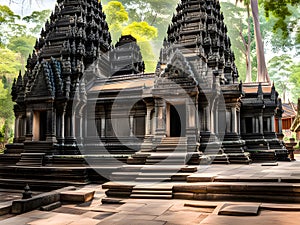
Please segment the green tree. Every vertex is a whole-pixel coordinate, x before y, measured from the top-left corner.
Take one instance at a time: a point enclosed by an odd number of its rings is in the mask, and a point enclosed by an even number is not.
[[[289,55],[285,54],[282,55],[273,57],[268,63],[269,73],[271,78],[274,82],[277,90],[282,98],[283,102],[287,102],[288,100],[288,96],[292,95],[290,91],[296,86],[291,82],[290,81],[290,77],[292,73],[292,67],[293,63],[292,59]]]
[[[13,102],[11,101],[10,90],[9,88],[4,88],[4,85],[1,79],[0,81],[0,148],[4,149],[5,144],[9,142],[12,137],[13,131],[13,120],[14,116],[13,111]]]
[[[36,36],[39,34],[40,34],[41,29],[44,27],[45,22],[49,17],[51,13],[51,10],[44,10],[40,11],[33,11],[31,15],[27,16],[22,18],[22,20],[30,24],[32,24],[29,29],[30,33],[32,36]]]
[[[20,19],[20,16],[14,14],[12,10],[7,6],[3,5],[0,5],[0,31],[1,29],[0,36],[0,44],[3,46],[5,43],[7,32],[4,32],[13,24],[14,24],[17,19]]]
[[[291,83],[295,86],[294,87],[292,90],[292,101],[296,103],[297,103],[297,101],[300,96],[300,64],[299,62],[297,63],[292,65],[291,70],[291,74],[289,78]]]
[[[155,71],[157,58],[154,53],[150,41],[155,38],[157,37],[157,30],[155,27],[151,26],[146,22],[133,22],[124,28],[122,32],[123,35],[130,35],[136,38],[137,42],[141,49],[142,56],[145,63],[145,72],[153,72]]]
[[[109,23],[109,28],[112,35],[112,42],[115,43],[116,43],[122,32],[123,27],[125,22],[129,21],[128,20],[128,14],[121,2],[117,1],[111,1],[106,5],[104,5],[103,9],[106,15],[107,20],[106,18],[108,25]]]
[[[274,32],[280,30],[283,37],[283,39],[286,39],[296,28],[297,34],[297,39],[299,44],[300,42],[300,32],[298,28],[299,24],[298,22],[299,20],[299,10],[300,0],[291,0],[269,1],[263,0],[265,1],[261,1],[264,7],[266,15],[269,18],[271,15],[274,22],[273,27]]]
[[[224,21],[228,28],[228,34],[231,39],[232,47],[236,57],[236,64],[239,70],[240,80],[248,82],[251,82],[256,68],[253,62],[254,57],[253,50],[255,51],[254,33],[252,17],[251,19],[250,14],[250,8],[246,6],[246,11],[244,8],[236,6],[229,2],[221,2],[221,10],[224,14]]]
[[[259,9],[258,0],[236,0],[236,4],[238,2],[243,2],[247,9],[250,9],[251,6],[251,12],[253,20],[254,26],[255,40],[256,46],[257,66],[257,81],[260,82],[270,82],[270,79],[268,74],[264,52],[264,47],[262,39],[260,26],[259,17]]]
[[[2,77],[6,77],[6,78],[11,85],[13,78],[17,76],[19,71],[22,67],[20,60],[20,54],[14,52],[8,49],[4,48],[0,48],[0,59],[1,57],[0,64],[0,79],[4,78]]]
[[[20,53],[21,57],[21,60],[22,68],[25,68],[25,65],[28,55],[32,53],[34,44],[35,44],[36,38],[30,35],[26,35],[24,36],[16,36],[11,38],[7,47],[12,51]]]

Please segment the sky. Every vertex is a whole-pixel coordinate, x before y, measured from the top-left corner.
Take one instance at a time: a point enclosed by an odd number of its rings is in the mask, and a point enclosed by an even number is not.
[[[23,0],[0,0],[0,4],[4,5],[8,5],[14,13],[19,15],[24,16],[30,15],[33,11],[38,11],[46,9],[54,10],[56,0],[24,0],[25,3],[24,2],[23,8],[21,3]],[[30,3],[31,1],[31,5]]]

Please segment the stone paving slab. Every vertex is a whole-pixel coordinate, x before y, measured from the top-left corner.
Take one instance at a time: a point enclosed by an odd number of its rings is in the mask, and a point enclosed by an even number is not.
[[[222,208],[218,211],[218,215],[239,216],[257,216],[259,212],[260,205],[259,203],[245,204],[235,204],[225,203]]]
[[[211,215],[209,216],[200,223],[200,225],[255,225],[286,225],[284,224],[293,225],[299,225],[299,220],[296,218],[299,218],[300,214],[300,212],[282,212],[266,211],[262,211],[259,216],[254,217],[252,216],[248,216],[244,217],[240,216],[225,216]]]

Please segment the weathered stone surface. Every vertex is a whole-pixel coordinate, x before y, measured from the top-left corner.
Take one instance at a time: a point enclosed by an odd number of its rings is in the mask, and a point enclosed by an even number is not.
[[[77,202],[82,203],[87,202],[93,199],[95,192],[96,191],[91,191],[79,190],[77,191],[65,191],[60,193],[60,199],[61,201],[70,202]]]
[[[63,188],[58,190],[46,193],[41,194],[33,197],[29,199],[25,199],[17,200],[13,201],[12,206],[12,210],[10,211],[14,214],[21,214],[38,208],[44,205],[48,205],[52,203],[60,201],[60,193],[66,191],[74,190],[76,188],[74,187],[66,187],[68,188]]]
[[[218,215],[222,215],[237,216],[257,216],[259,211],[260,204],[256,204],[254,203],[252,204],[224,204],[222,208],[219,210]]]

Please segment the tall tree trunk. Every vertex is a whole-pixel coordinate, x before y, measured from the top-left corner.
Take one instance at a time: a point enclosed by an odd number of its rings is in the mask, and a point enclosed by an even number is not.
[[[246,44],[246,42],[244,43],[246,51],[246,55],[245,53],[246,59],[246,78],[245,82],[248,83],[248,82],[252,82],[252,73],[251,56],[251,31],[250,27],[251,23],[250,18],[250,7],[248,3],[247,5],[247,13],[248,19],[247,17],[248,23],[248,39]]]
[[[256,44],[257,64],[257,82],[266,82],[270,84],[271,84],[266,65],[264,53],[264,48],[261,33],[260,28],[259,17],[258,0],[251,0],[251,6],[253,19],[254,23],[254,27]]]

